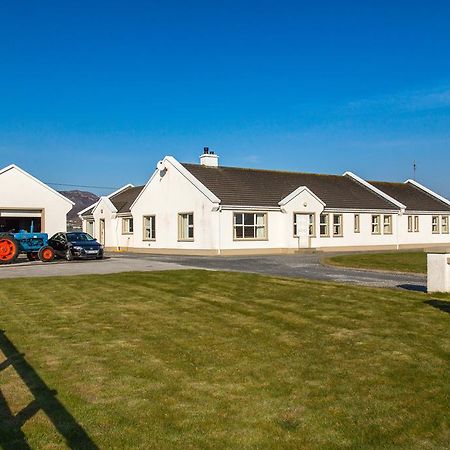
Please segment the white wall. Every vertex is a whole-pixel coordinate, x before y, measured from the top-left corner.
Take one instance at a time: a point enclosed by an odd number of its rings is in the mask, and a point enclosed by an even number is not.
[[[67,227],[66,221],[68,212],[72,209],[72,204],[67,200],[50,189],[46,186],[41,184],[25,173],[14,167],[0,174],[0,209],[30,209],[43,211],[42,224],[42,232],[48,233],[50,237],[57,232],[66,231]]]
[[[170,249],[189,250],[218,249],[219,235],[219,216],[217,212],[211,212],[215,205],[202,193],[174,166],[168,163],[166,172],[156,171],[149,185],[145,188],[132,209],[134,220],[135,239],[134,243],[135,247],[149,249]],[[194,241],[183,242],[178,240],[178,213],[189,213],[194,212]],[[144,241],[143,236],[143,217],[149,215],[156,215],[156,241]]]

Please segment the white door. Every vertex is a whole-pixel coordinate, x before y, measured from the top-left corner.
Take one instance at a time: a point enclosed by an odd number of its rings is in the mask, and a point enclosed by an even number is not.
[[[310,238],[309,234],[310,222],[310,214],[296,214],[297,232],[298,248],[310,248]]]

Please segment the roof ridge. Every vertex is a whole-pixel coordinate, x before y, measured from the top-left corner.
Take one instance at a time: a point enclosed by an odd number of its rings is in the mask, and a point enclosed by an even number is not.
[[[265,169],[255,168],[240,167],[230,166],[220,166],[216,168],[213,168],[194,163],[188,163],[182,162],[181,165],[186,165],[200,167],[204,167],[208,169],[229,169],[247,171],[255,171],[262,172],[279,173],[294,174],[307,175],[311,175],[327,177],[337,177],[341,178],[345,176],[337,174],[325,174],[309,172],[290,171],[286,170]]]

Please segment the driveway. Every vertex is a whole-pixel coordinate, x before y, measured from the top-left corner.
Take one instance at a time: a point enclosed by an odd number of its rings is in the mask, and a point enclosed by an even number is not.
[[[70,261],[72,262],[57,260],[50,263],[44,263],[39,261],[31,262],[24,260],[8,265],[0,266],[0,279],[16,278],[23,277],[39,277],[64,276],[94,274],[104,274],[134,271],[151,271],[170,270],[185,269],[188,267],[168,262],[135,258],[117,257],[113,256],[102,260]]]
[[[322,265],[320,261],[324,254],[277,255],[226,257],[207,257],[151,255],[129,253],[116,256],[118,258],[129,258],[174,264],[178,266],[201,268],[212,270],[220,270],[257,273],[271,275],[347,283],[368,286],[379,287],[400,288],[414,290],[426,291],[426,276],[420,275],[360,270],[326,266]]]
[[[337,282],[376,287],[399,288],[426,291],[426,277],[422,275],[400,274],[385,272],[375,272],[326,266],[320,264],[321,254],[303,255],[220,257],[171,256],[128,253],[114,253],[108,258],[98,261],[56,261],[52,263],[31,262],[27,261],[6,266],[0,266],[0,279],[7,278],[42,276],[57,276],[91,274],[102,274],[132,271],[144,271],[177,270],[192,268],[256,273],[280,276]]]

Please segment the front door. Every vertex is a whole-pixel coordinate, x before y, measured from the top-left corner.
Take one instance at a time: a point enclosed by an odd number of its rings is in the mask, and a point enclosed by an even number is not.
[[[310,222],[310,214],[297,213],[296,216],[297,234],[298,244],[298,248],[310,248],[310,238],[309,234]]]
[[[105,219],[100,219],[99,224],[99,234],[100,242],[104,247],[105,245]]]

